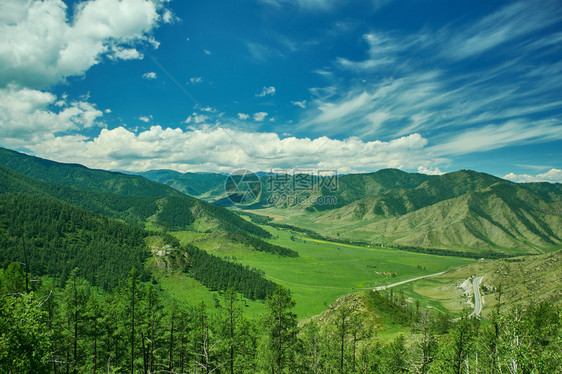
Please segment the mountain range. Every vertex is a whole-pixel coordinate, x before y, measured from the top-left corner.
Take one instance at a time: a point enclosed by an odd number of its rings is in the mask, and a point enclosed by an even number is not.
[[[313,178],[309,189],[288,192],[294,197],[299,196],[301,204],[295,203],[296,199],[274,200],[269,198],[277,192],[270,189],[272,176],[261,174],[262,192],[259,200],[252,205],[241,207],[259,213],[272,213],[285,218],[288,223],[314,230],[325,236],[358,239],[384,245],[454,249],[452,250],[498,251],[508,255],[542,253],[562,248],[562,184],[552,183],[514,183],[488,174],[467,170],[462,170],[438,176],[410,173],[394,169],[385,169],[373,173],[344,175],[337,178],[337,188],[326,188],[321,178]],[[166,179],[166,183],[184,191],[191,185],[196,185],[198,194],[219,205],[233,205],[224,195],[224,176],[213,174],[171,174],[167,171],[152,171],[144,175],[154,180]]]

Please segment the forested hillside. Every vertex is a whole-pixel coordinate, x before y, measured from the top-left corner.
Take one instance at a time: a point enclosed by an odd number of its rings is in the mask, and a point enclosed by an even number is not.
[[[53,200],[21,194],[0,194],[0,264],[4,268],[13,262],[23,263],[27,260],[30,271],[37,275],[49,275],[55,277],[61,282],[65,282],[74,268],[80,268],[84,277],[91,283],[107,289],[114,288],[121,282],[132,267],[139,269],[141,278],[147,281],[148,275],[143,269],[143,264],[150,254],[144,240],[146,234],[143,230]]]
[[[295,304],[287,290],[279,288],[266,299],[266,312],[258,319],[247,319],[243,313],[243,304],[231,289],[216,301],[220,307],[212,313],[204,303],[189,309],[163,297],[154,284],[141,282],[135,269],[128,273],[127,281],[111,294],[94,288],[74,270],[63,287],[55,288],[46,279],[29,292],[25,292],[25,276],[20,266],[14,263],[0,276],[0,332],[0,373],[41,373],[64,372],[87,373],[103,372],[234,373],[455,373],[476,372],[557,373],[562,369],[562,356],[559,348],[562,341],[562,310],[545,303],[528,304],[524,309],[497,308],[488,323],[466,318],[454,322],[446,315],[418,311],[398,296],[369,292],[363,295],[351,295],[333,304],[325,315],[299,325],[292,310]],[[409,327],[412,332],[389,341],[376,339],[380,318],[393,319],[394,323]]]
[[[206,230],[221,230],[242,235],[249,234],[264,238],[270,237],[268,232],[224,208],[216,206],[186,195],[159,183],[148,181],[142,177],[85,168],[80,165],[63,164],[30,156],[0,148],[0,192],[21,192],[54,198],[96,213],[110,217],[143,224],[150,220],[166,229],[193,229],[193,224],[201,221]],[[18,171],[10,169],[7,165],[15,167]]]

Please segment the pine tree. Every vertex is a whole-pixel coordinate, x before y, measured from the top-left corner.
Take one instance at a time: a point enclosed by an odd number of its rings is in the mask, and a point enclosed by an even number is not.
[[[293,348],[296,342],[297,325],[296,316],[291,310],[296,304],[292,299],[289,290],[281,287],[279,287],[273,294],[266,299],[266,304],[267,312],[266,316],[267,342],[267,348],[270,352],[271,362],[269,363],[272,373],[282,373],[286,371],[292,362],[294,352]]]

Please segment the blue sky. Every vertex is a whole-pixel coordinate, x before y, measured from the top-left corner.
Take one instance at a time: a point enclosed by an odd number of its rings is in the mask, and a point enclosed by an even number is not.
[[[562,182],[562,9],[557,1],[481,2],[357,0],[345,2],[330,0],[219,0],[193,1],[107,0],[75,1],[47,0],[40,2],[3,1],[0,9],[0,86],[0,145],[64,162],[79,162],[91,167],[136,171],[162,168],[188,171],[268,170],[274,168],[337,169],[341,172],[367,172],[389,167],[426,173],[440,173],[466,168],[490,173],[516,181],[544,180]]]

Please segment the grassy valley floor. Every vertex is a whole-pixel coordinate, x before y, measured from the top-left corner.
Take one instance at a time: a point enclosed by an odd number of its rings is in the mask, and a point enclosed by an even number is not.
[[[247,249],[242,244],[234,244],[221,235],[212,235],[186,231],[175,232],[174,235],[184,244],[191,243],[220,257],[246,265],[263,271],[266,277],[290,289],[296,302],[295,311],[300,319],[307,318],[325,311],[331,303],[341,296],[361,290],[376,287],[473,263],[472,259],[422,254],[379,248],[369,248],[293,236],[290,232],[264,226],[274,237],[271,243],[290,248],[299,252],[300,257],[294,258],[283,257]],[[209,302],[213,300],[212,295],[205,296],[199,285],[189,281],[183,281],[181,275],[174,275],[178,278],[163,279],[162,286],[181,299],[203,299]],[[248,311],[252,314],[259,313],[263,308],[263,302],[249,302]],[[443,309],[442,304],[431,302],[435,307]]]

